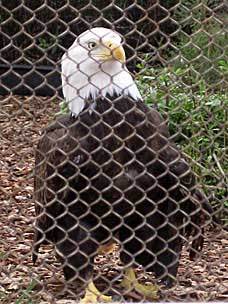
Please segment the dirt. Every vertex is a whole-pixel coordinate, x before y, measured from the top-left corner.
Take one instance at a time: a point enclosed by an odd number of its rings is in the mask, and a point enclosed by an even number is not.
[[[33,193],[33,181],[34,151],[42,129],[55,118],[55,114],[59,109],[57,98],[50,99],[46,98],[10,96],[0,99],[0,208],[0,304],[13,303],[19,304],[24,303],[52,303],[65,304],[75,303],[74,290],[65,284],[60,265],[56,259],[51,246],[42,247],[40,255],[36,265],[33,265],[31,258],[31,250],[33,235],[34,207],[32,199]],[[228,243],[227,232],[220,230],[215,231],[209,231],[206,237],[205,245],[201,255],[195,262],[189,261],[187,247],[183,252],[176,285],[168,290],[161,288],[160,301],[228,301]],[[118,285],[121,276],[122,268],[118,256],[118,246],[115,251],[105,256],[99,255],[96,259],[96,268],[95,273],[100,275],[103,280],[98,280],[98,287],[105,290],[105,294],[115,294],[114,299],[118,300],[123,292]],[[124,295],[124,300],[134,302],[144,300],[137,292],[132,291]],[[151,274],[144,274],[143,270],[138,269],[137,274],[146,285],[154,281]]]

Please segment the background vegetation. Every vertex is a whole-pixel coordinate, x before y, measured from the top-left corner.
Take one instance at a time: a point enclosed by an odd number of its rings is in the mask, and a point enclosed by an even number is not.
[[[137,77],[137,82],[145,100],[150,106],[155,106],[167,121],[172,138],[189,160],[195,173],[200,177],[200,182],[205,191],[212,200],[214,206],[218,213],[219,217],[226,220],[228,214],[227,210],[228,206],[228,192],[227,190],[228,180],[228,94],[225,90],[220,89],[215,92],[209,92],[204,85],[192,76],[188,78],[188,87],[184,83],[177,80],[186,74],[186,70],[181,68],[175,69],[174,67],[161,69],[145,69],[140,65],[144,72]],[[198,90],[195,84],[198,83]]]

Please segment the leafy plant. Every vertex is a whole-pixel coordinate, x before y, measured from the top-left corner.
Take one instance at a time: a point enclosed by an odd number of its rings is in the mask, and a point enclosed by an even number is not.
[[[225,25],[227,22],[227,14],[220,10],[218,15],[212,15],[211,8],[216,7],[223,2],[219,0],[187,0],[180,4],[173,13],[173,17],[181,26],[181,31],[179,31],[177,39],[172,41],[176,50],[168,51],[165,57],[167,61],[171,60],[174,67],[183,69],[187,67],[202,80],[208,88],[224,88],[228,79],[227,69],[228,55],[227,43],[228,39],[228,33],[226,30]],[[188,84],[188,78],[184,77],[181,79]]]
[[[57,116],[63,115],[69,113],[69,111],[68,104],[64,101],[63,101],[59,103],[59,112],[58,112],[54,115]]]
[[[38,39],[38,43],[39,47],[41,47],[43,49],[48,49],[50,47],[50,43],[44,38],[40,37]]]
[[[169,126],[170,134],[172,138],[183,152],[192,162],[192,168],[200,177],[207,193],[213,195],[215,204],[220,201],[224,203],[224,207],[228,207],[228,194],[227,189],[228,177],[228,158],[227,154],[228,136],[227,126],[228,116],[228,94],[222,90],[216,92],[208,90],[203,81],[198,79],[188,68],[174,67],[160,69],[146,68],[146,59],[138,67],[140,72],[136,78],[137,83],[143,95],[144,100],[150,105],[157,108],[166,120]],[[188,75],[188,81],[189,85],[182,81],[183,75]]]

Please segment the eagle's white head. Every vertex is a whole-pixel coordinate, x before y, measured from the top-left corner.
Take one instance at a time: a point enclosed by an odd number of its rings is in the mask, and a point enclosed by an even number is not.
[[[82,33],[75,41],[68,51],[63,55],[61,64],[62,66],[62,80],[63,94],[71,112],[75,115],[78,115],[84,108],[86,102],[89,98],[93,100],[92,107],[95,107],[95,101],[97,97],[104,97],[107,95],[127,95],[136,101],[142,98],[130,74],[125,65],[125,53],[121,43],[122,39],[118,33],[106,28],[97,27]]]

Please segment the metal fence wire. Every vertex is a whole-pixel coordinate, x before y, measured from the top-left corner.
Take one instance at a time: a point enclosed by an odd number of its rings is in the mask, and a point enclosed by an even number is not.
[[[0,36],[0,69],[1,77],[0,90],[1,154],[0,167],[0,225],[1,229],[0,248],[0,303],[73,303],[165,301],[228,301],[228,295],[228,224],[228,149],[228,98],[227,94],[228,74],[228,51],[227,2],[220,0],[144,0],[126,1],[24,0],[2,1],[0,8],[1,31]]]

